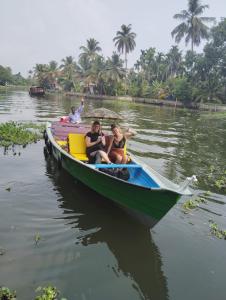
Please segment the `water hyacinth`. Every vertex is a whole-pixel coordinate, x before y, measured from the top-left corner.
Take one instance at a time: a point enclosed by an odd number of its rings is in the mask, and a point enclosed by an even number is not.
[[[30,143],[37,142],[42,136],[41,132],[43,131],[43,125],[39,125],[34,123],[21,123],[11,122],[8,122],[0,124],[0,146],[4,147],[8,147],[16,145],[22,145],[24,146]]]
[[[41,293],[40,295],[35,298],[35,300],[58,300],[56,299],[63,300],[67,300],[64,298],[59,299],[58,297],[60,293],[56,288],[57,287],[54,287],[50,285],[51,286],[43,287],[38,287],[36,290],[36,292]]]
[[[15,291],[11,292],[9,288],[5,287],[0,287],[0,300],[16,300],[16,293]]]
[[[226,240],[226,230],[219,229],[218,225],[216,224],[218,223],[216,223],[211,220],[209,221],[210,223],[210,230],[211,234],[220,239],[222,239]]]

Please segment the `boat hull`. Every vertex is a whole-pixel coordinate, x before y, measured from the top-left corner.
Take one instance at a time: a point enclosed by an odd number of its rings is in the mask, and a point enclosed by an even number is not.
[[[60,167],[62,167],[66,170],[75,178],[96,192],[122,206],[150,217],[152,224],[157,223],[177,202],[180,197],[179,194],[172,191],[161,189],[152,189],[136,185],[105,174],[89,167],[85,164],[78,161],[67,155],[57,147],[51,144],[51,152],[57,161]]]
[[[40,87],[31,87],[29,90],[29,95],[32,96],[44,96],[45,94],[45,92],[44,88]]]

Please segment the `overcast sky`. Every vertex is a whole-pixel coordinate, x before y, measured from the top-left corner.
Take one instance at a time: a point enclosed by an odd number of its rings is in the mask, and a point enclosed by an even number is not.
[[[128,54],[129,65],[133,64],[138,58],[141,49],[146,49],[150,47],[155,47],[159,51],[167,52],[173,43],[171,36],[171,32],[178,22],[172,18],[174,14],[179,12],[183,9],[187,9],[187,0],[84,0],[0,0],[0,65],[12,67],[13,73],[20,72],[27,77],[27,71],[33,68],[36,63],[47,63],[51,60],[55,60],[59,63],[63,57],[71,55],[77,60],[79,52],[79,47],[86,44],[86,40],[90,38],[94,38],[99,41],[104,56],[111,56],[114,49],[114,44],[112,40],[122,24],[132,24],[132,30],[137,34],[136,43],[136,48],[132,54]],[[214,16],[219,21],[221,17],[226,17],[226,0],[203,0],[202,3],[210,6],[206,11],[204,16]],[[185,49],[183,41],[179,48]]]

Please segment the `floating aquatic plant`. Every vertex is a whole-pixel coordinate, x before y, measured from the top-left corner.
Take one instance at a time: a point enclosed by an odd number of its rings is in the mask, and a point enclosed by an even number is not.
[[[30,143],[36,142],[42,137],[41,133],[43,130],[43,125],[39,125],[34,123],[21,123],[11,122],[8,122],[0,124],[0,146],[7,147],[15,145],[21,145],[25,146]]]
[[[207,202],[205,198],[202,196],[205,196],[205,193],[193,199],[188,199],[185,203],[184,201],[183,207],[182,205],[184,211],[187,212],[190,210],[194,209],[198,207],[200,203],[205,203]]]
[[[38,287],[36,290],[36,292],[38,292],[42,294],[38,296],[34,299],[37,300],[57,300],[57,296],[58,297],[60,292],[56,289],[57,288],[52,286],[48,286],[46,287]],[[65,298],[61,298],[61,300],[66,300]]]
[[[226,241],[226,230],[219,229],[217,223],[216,223],[212,220],[208,221],[210,222],[210,230],[211,234],[220,239],[225,239]]]
[[[183,209],[187,211],[195,208],[198,206],[198,203],[191,199],[187,200],[183,205]]]
[[[223,194],[226,193],[226,169],[222,169],[222,164],[218,166],[212,166],[214,165],[209,166],[208,171],[207,170],[208,175],[206,176],[205,177],[205,183],[209,185],[209,187],[211,187],[218,192],[223,193]]]
[[[41,238],[40,234],[38,233],[36,233],[34,238],[35,244],[36,245],[40,242]]]
[[[35,300],[66,300],[68,299],[64,298],[59,299],[58,297],[60,293],[56,288],[50,285],[51,286],[43,287],[38,287],[35,292],[38,293],[40,293],[41,294],[37,296],[36,295]],[[16,293],[15,291],[11,292],[9,288],[5,287],[0,287],[0,300],[16,300]]]
[[[0,287],[0,300],[16,300],[16,293],[15,291],[11,292],[9,288],[5,287]]]

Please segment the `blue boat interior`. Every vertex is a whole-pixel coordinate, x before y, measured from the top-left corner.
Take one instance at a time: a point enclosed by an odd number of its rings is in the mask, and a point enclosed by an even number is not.
[[[94,164],[93,167],[97,169],[106,168],[110,169],[111,168],[127,168],[130,174],[130,178],[126,181],[140,186],[151,188],[153,189],[155,188],[157,189],[161,187],[154,181],[154,180],[140,165],[132,163],[133,164]]]
[[[150,188],[159,188],[159,185],[154,181],[150,175],[145,172],[142,168],[129,168],[128,170],[130,174],[130,179],[129,177],[128,182],[138,185]]]

